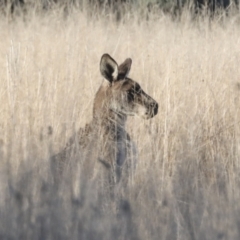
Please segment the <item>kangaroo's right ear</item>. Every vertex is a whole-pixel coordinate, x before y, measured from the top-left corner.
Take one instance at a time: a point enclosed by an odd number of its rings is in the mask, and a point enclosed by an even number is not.
[[[112,82],[117,79],[118,73],[118,65],[112,57],[108,54],[104,54],[101,59],[100,64],[100,71],[103,77],[110,82]]]
[[[130,58],[128,58],[119,66],[118,71],[119,71],[118,74],[118,80],[125,79],[125,77],[127,77],[130,71],[132,63],[132,59]]]

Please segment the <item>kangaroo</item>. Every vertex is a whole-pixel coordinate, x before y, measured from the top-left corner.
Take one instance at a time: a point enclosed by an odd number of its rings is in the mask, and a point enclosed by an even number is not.
[[[158,111],[158,104],[155,100],[145,93],[137,82],[128,77],[132,65],[132,61],[129,57],[120,65],[108,54],[104,54],[101,59],[100,64],[100,72],[104,79],[95,96],[93,110],[93,117],[90,123],[85,126],[85,128],[81,128],[69,141],[63,151],[53,157],[59,168],[61,173],[68,164],[73,158],[77,161],[82,161],[81,166],[84,173],[89,175],[90,178],[94,176],[96,165],[103,167],[110,175],[112,182],[117,183],[121,179],[123,170],[129,167],[132,148],[133,146],[130,137],[125,128],[127,117],[137,115],[145,119],[149,119],[155,116]]]

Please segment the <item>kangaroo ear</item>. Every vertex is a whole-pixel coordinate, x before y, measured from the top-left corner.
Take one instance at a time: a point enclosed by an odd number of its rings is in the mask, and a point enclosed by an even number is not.
[[[101,59],[100,64],[100,71],[103,77],[110,82],[112,82],[117,79],[118,73],[118,66],[114,59],[108,54],[104,54]]]
[[[129,73],[131,68],[132,63],[132,59],[130,58],[128,58],[119,66],[118,71],[118,80],[123,79],[128,76]]]

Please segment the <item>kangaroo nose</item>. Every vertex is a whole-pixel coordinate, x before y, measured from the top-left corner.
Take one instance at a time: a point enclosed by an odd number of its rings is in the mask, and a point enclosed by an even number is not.
[[[155,103],[151,103],[150,105],[152,109],[152,116],[155,116],[158,112],[158,103],[154,102]]]
[[[156,115],[158,112],[158,103],[155,103],[154,111],[154,115]]]

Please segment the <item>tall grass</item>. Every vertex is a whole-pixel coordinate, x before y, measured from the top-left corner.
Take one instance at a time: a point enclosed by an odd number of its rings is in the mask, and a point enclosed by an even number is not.
[[[1,20],[0,63],[0,155],[1,159],[0,178],[0,239],[172,239],[239,239],[240,189],[239,175],[240,137],[240,97],[239,93],[240,31],[238,26],[239,16],[213,20],[203,17],[193,22],[189,14],[183,14],[178,22],[174,22],[166,15],[157,16],[150,14],[146,20],[137,14],[127,15],[116,23],[111,14],[106,17],[89,17],[87,12],[76,12],[64,18],[54,11],[46,16],[33,14],[27,19]],[[151,120],[145,120],[135,117],[129,118],[127,128],[138,149],[138,163],[129,185],[129,190],[116,213],[112,208],[97,197],[91,183],[84,185],[80,178],[66,180],[62,186],[58,188],[53,184],[50,156],[62,149],[70,136],[79,128],[91,120],[94,95],[102,81],[99,70],[100,57],[107,52],[120,62],[131,56],[133,63],[130,77],[139,82],[144,90],[159,102],[159,114]]]

